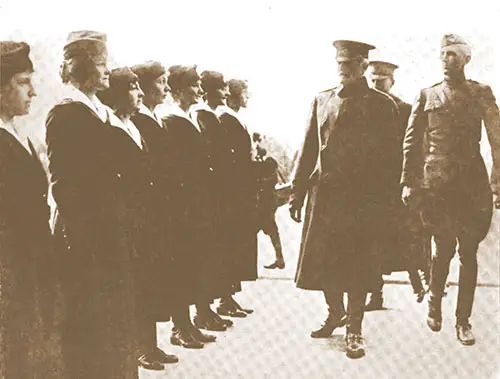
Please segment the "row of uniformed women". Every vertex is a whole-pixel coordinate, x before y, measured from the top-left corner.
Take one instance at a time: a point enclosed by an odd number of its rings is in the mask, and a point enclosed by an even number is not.
[[[60,75],[66,86],[64,99],[50,110],[46,121],[49,168],[56,207],[53,236],[48,226],[47,179],[32,145],[13,127],[12,118],[28,113],[30,100],[35,94],[30,80],[33,70],[27,43],[2,42],[1,88],[0,169],[0,309],[0,378],[137,378],[137,363],[148,369],[163,369],[165,363],[177,362],[178,358],[157,348],[155,322],[173,320],[171,343],[188,348],[202,348],[204,343],[216,341],[216,336],[203,333],[200,329],[224,331],[233,323],[219,316],[244,317],[253,310],[241,308],[232,295],[241,289],[240,282],[257,278],[257,247],[254,214],[255,186],[252,173],[250,136],[235,112],[246,105],[246,83],[237,80],[229,81],[229,98],[227,84],[218,72],[203,72],[200,78],[195,67],[173,66],[168,71],[157,61],[108,72],[106,35],[91,31],[77,31],[68,35]],[[158,117],[154,108],[163,103],[170,89],[175,104],[164,119]],[[199,106],[200,79],[208,104]],[[222,299],[216,313],[209,307],[215,299]],[[188,309],[193,303],[197,310],[193,324]]]

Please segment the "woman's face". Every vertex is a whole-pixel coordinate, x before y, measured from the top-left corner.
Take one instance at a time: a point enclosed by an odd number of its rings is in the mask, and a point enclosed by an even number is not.
[[[140,87],[138,82],[132,82],[134,83],[130,83],[130,88],[128,92],[128,109],[132,115],[133,114],[140,110],[140,108],[144,95],[143,91]]]
[[[196,104],[199,100],[201,96],[202,91],[201,88],[201,84],[199,80],[198,81],[185,88],[182,92],[183,100],[185,104],[191,105]]]
[[[0,106],[2,113],[7,113],[10,117],[26,115],[29,111],[32,99],[36,94],[32,81],[33,72],[22,72],[14,75],[9,82],[6,83],[1,87]]]
[[[170,89],[167,83],[166,75],[161,75],[153,81],[147,95],[149,102],[156,106],[162,104],[167,96]]]
[[[93,68],[91,72],[90,76],[87,82],[88,87],[96,91],[101,91],[109,88],[109,76],[110,72],[108,68],[108,63],[106,57],[99,57],[94,59],[93,60]]]

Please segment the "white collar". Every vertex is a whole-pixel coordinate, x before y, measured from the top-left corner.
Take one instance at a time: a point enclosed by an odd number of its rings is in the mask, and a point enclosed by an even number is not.
[[[111,113],[109,119],[111,126],[119,128],[126,132],[129,136],[141,149],[143,148],[142,141],[142,137],[139,130],[134,123],[130,119],[125,122],[118,118],[115,113]]]
[[[252,133],[248,126],[244,121],[242,115],[226,105],[219,105],[216,110],[215,112],[218,117],[219,117],[224,114],[228,114],[236,118],[238,121],[248,133],[252,136]]]
[[[64,99],[68,99],[77,102],[81,102],[94,112],[103,123],[107,121],[110,116],[113,112],[109,107],[105,105],[95,96],[92,100],[77,88],[70,84],[67,84],[63,92]]]
[[[13,121],[11,120],[12,121],[5,123],[1,118],[0,120],[0,128],[4,129],[12,135],[31,155],[32,153],[28,143],[28,139],[27,136],[23,136],[17,129]]]
[[[156,121],[160,126],[162,125],[161,120],[156,111],[153,111],[153,112],[147,107],[143,104],[141,104],[139,109],[139,113],[148,116]]]
[[[233,109],[226,105],[220,105],[216,108],[215,112],[218,117],[219,117],[223,114],[226,113],[230,115],[231,115],[239,120],[239,116]]]
[[[189,120],[198,131],[201,132],[201,129],[196,120],[196,116],[192,118],[188,112],[186,112],[182,109],[180,107],[177,103],[174,102],[168,106],[167,110],[167,114],[170,115],[175,115],[183,118]]]

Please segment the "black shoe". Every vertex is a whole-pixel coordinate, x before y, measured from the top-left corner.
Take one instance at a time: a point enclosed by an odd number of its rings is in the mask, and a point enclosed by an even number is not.
[[[195,327],[199,329],[203,329],[211,331],[226,331],[227,327],[222,323],[215,318],[206,316],[203,317],[199,315],[196,315],[193,320],[194,324]]]
[[[383,310],[383,299],[382,294],[372,294],[368,303],[366,304],[365,309],[366,312],[378,310]]]
[[[217,307],[217,312],[219,315],[237,318],[243,318],[247,317],[247,313],[240,311],[236,309],[236,310],[226,305],[219,305],[221,306]]]
[[[202,343],[208,343],[215,342],[217,338],[216,336],[203,333],[198,328],[193,325],[192,324],[189,328],[189,332],[193,338],[194,339]]]
[[[144,368],[148,370],[161,371],[165,369],[165,366],[156,359],[157,358],[150,355],[152,354],[142,354],[138,359],[138,364]]]
[[[439,332],[442,327],[442,318],[441,303],[441,299],[436,298],[431,295],[429,298],[428,305],[429,307],[427,320],[427,324],[430,329],[435,332]]]
[[[251,314],[255,311],[253,309],[245,308],[243,308],[239,303],[238,304],[234,298],[231,298],[233,303],[234,303],[234,307],[239,311],[243,312],[247,314]]]
[[[276,261],[269,265],[265,265],[264,268],[269,269],[284,269],[285,267],[285,262],[282,260],[276,260]]]
[[[179,362],[179,358],[175,355],[171,354],[168,354],[161,349],[157,347],[154,352],[155,356],[155,357],[160,363],[165,364],[172,364],[177,363]]]
[[[185,348],[192,349],[200,349],[204,347],[203,343],[193,338],[190,332],[186,328],[180,329],[174,328],[170,337],[170,341],[172,345],[181,346]]]
[[[467,323],[463,324],[457,324],[456,327],[456,334],[457,338],[463,345],[467,346],[471,346],[475,344],[475,337],[471,329],[471,325]]]
[[[216,321],[217,322],[223,325],[227,328],[231,327],[235,324],[231,320],[223,318],[219,315],[216,313],[212,311],[211,314],[212,316]]]
[[[364,341],[361,333],[352,333],[348,332],[346,336],[346,355],[348,358],[355,359],[363,357],[365,354]]]
[[[330,313],[322,326],[322,327],[318,329],[311,332],[311,338],[329,338],[333,332],[336,328],[345,326],[347,319],[347,315],[343,315],[342,317],[336,317]]]

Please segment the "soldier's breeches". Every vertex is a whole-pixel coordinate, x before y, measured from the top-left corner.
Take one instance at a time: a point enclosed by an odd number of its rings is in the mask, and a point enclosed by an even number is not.
[[[459,246],[458,252],[460,260],[459,283],[456,316],[458,323],[467,323],[471,314],[477,280],[478,267],[477,260],[477,255],[478,243],[469,241],[463,236],[458,236]],[[440,235],[435,236],[436,251],[432,262],[430,287],[432,296],[438,299],[442,298],[449,271],[450,262],[455,254],[456,248],[456,239],[451,236],[444,237]]]
[[[460,259],[459,286],[456,312],[457,324],[466,324],[471,315],[477,279],[478,268],[477,259],[477,244],[468,244],[467,241],[462,241],[459,237],[459,257]]]
[[[434,238],[436,250],[432,260],[430,288],[432,296],[440,299],[443,295],[446,282],[449,272],[450,263],[456,251],[456,245],[457,247],[456,238],[452,235],[444,235],[436,234]]]

